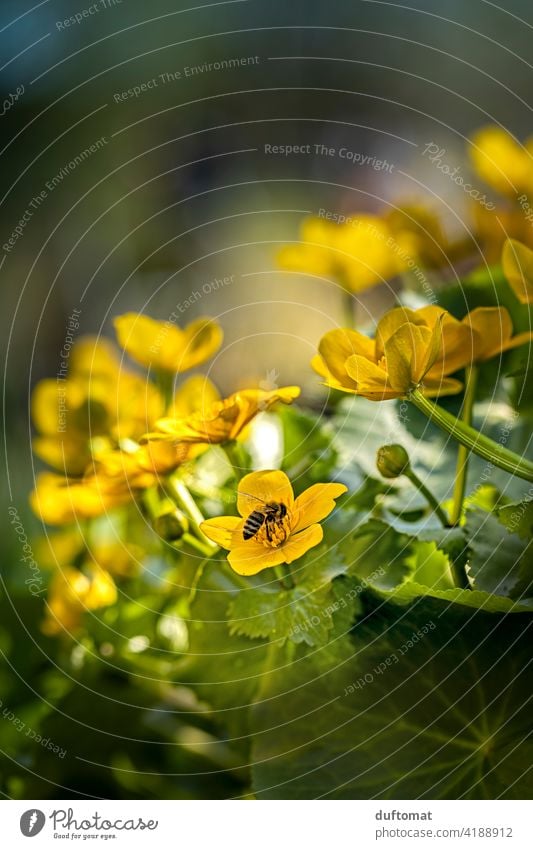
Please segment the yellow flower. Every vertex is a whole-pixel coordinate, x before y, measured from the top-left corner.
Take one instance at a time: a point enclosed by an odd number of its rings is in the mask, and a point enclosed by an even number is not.
[[[203,409],[183,418],[163,418],[156,422],[157,432],[145,434],[143,441],[160,440],[188,443],[216,444],[235,440],[254,417],[261,412],[269,409],[277,402],[290,403],[301,394],[299,387],[289,386],[270,391],[256,389],[244,390],[237,392],[225,399],[206,404]]]
[[[246,475],[239,483],[237,505],[240,517],[224,516],[207,520],[200,527],[207,537],[222,547],[229,549],[228,560],[233,569],[241,575],[253,575],[269,567],[294,561],[321,542],[323,533],[320,522],[328,516],[335,507],[335,499],[347,491],[346,485],[333,483],[315,484],[295,499],[290,481],[282,471],[260,471]],[[266,516],[261,523],[257,530],[258,517]],[[247,538],[252,529],[257,529],[251,537]]]
[[[447,376],[467,363],[469,358],[468,341],[471,334],[467,328],[439,307],[431,306],[414,311],[403,307],[393,309],[384,315],[377,325],[375,339],[371,339],[356,331],[340,329],[325,334],[319,345],[319,354],[312,361],[312,365],[329,386],[376,401],[404,397],[416,386],[430,397],[458,392],[462,387],[461,383]]]
[[[74,568],[67,566],[56,572],[49,587],[47,605],[47,613],[42,625],[43,632],[48,635],[56,635],[65,631],[71,633],[79,629],[84,612],[97,609],[111,605],[116,601],[117,595],[116,588],[112,578],[106,571],[98,567],[90,567],[85,574]]]
[[[115,507],[128,502],[133,495],[128,489],[122,488],[118,492],[108,491],[100,486],[94,477],[82,481],[74,480],[49,472],[43,472],[37,477],[36,486],[30,496],[30,503],[34,512],[42,521],[52,525],[61,525],[73,522],[77,519],[93,518],[107,512]]]
[[[470,150],[471,158],[475,169],[481,178],[498,192],[505,195],[515,196],[518,191],[529,191],[533,186],[533,138],[527,139],[524,146],[520,145],[508,132],[497,126],[490,125],[479,130],[472,136]]]
[[[147,489],[157,483],[160,476],[167,476],[190,457],[190,446],[185,444],[175,444],[168,442],[154,442],[140,446],[130,452],[122,450],[105,451],[95,454],[94,461],[89,466],[86,473],[88,480],[94,479],[101,491],[107,494],[125,494],[130,491]]]
[[[45,379],[37,384],[32,395],[32,419],[38,434],[33,441],[33,449],[36,455],[53,467],[70,475],[81,475],[91,458],[91,443],[97,440],[106,442],[110,448],[113,442],[121,438],[137,438],[155,423],[164,411],[162,399],[154,386],[138,375],[119,369],[119,363],[115,348],[105,340],[88,337],[81,340],[72,347],[67,376],[59,380]]]
[[[158,321],[147,316],[134,313],[127,313],[114,319],[115,328],[119,343],[135,361],[145,366],[174,373],[180,373],[198,366],[214,355],[222,343],[223,333],[218,323],[212,319],[204,317],[197,319],[182,329],[168,321]]]
[[[343,287],[352,292],[360,292],[395,276],[407,267],[406,262],[415,243],[407,231],[395,235],[385,220],[377,216],[366,214],[361,214],[352,217],[347,223],[338,224],[315,216],[304,220],[301,227],[301,243],[283,247],[277,256],[280,267],[338,280]]]
[[[530,342],[533,338],[533,333],[526,331],[513,336],[513,327],[511,318],[506,308],[502,307],[481,307],[473,310],[462,320],[462,324],[471,331],[471,362],[483,362],[508,350]]]
[[[529,247],[514,239],[507,239],[503,247],[502,260],[502,265],[504,273],[518,300],[523,304],[533,303],[533,252]]]

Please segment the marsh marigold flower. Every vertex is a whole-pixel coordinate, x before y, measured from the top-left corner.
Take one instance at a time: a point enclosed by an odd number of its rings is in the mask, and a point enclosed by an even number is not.
[[[282,471],[256,471],[243,477],[238,486],[237,506],[240,516],[223,516],[207,520],[200,527],[207,537],[222,547],[229,550],[228,560],[233,569],[241,575],[252,575],[272,566],[292,562],[320,543],[324,536],[320,522],[328,516],[335,507],[335,499],[347,491],[347,487],[337,483],[314,484],[295,499],[290,480]]]
[[[336,280],[349,291],[357,293],[383,282],[406,270],[408,259],[416,245],[416,237],[406,229],[394,232],[385,219],[374,215],[356,214],[345,223],[337,223],[316,217],[311,217],[304,220],[301,227],[301,244],[284,246],[278,254],[278,263],[282,268],[303,272]]]
[[[416,386],[430,397],[458,392],[463,387],[460,382],[447,376],[467,363],[470,355],[469,342],[471,333],[467,328],[439,307],[430,306],[415,311],[402,307],[391,310],[378,322],[374,340],[354,330],[337,329],[326,333],[319,345],[319,354],[312,361],[312,365],[329,386],[376,401],[404,397]]]
[[[186,443],[209,444],[223,443],[237,439],[244,429],[256,415],[271,408],[276,402],[290,403],[300,395],[300,388],[296,386],[288,386],[269,391],[257,389],[241,390],[222,400],[206,403],[202,409],[182,418],[162,418],[156,422],[157,431],[144,436],[143,441],[162,440]]]
[[[469,151],[475,169],[481,178],[499,193],[515,198],[517,191],[530,191],[533,187],[533,137],[528,138],[524,145],[519,144],[507,131],[498,126],[490,125],[480,129],[472,136]]]
[[[52,580],[48,592],[46,617],[42,624],[42,631],[48,635],[56,635],[65,631],[71,633],[77,631],[80,627],[84,612],[106,607],[114,603],[117,598],[116,588],[112,578],[104,569],[96,566],[88,568],[87,574],[68,566],[57,571]]]
[[[223,333],[219,324],[212,319],[204,317],[197,319],[182,329],[168,321],[159,321],[137,313],[127,313],[114,319],[114,324],[119,343],[133,360],[144,366],[173,373],[180,373],[199,366],[215,354],[222,344]]]
[[[533,251],[528,247],[519,241],[514,239],[507,239],[503,247],[502,260],[502,265],[504,273],[519,302],[525,304],[533,302]]]
[[[162,399],[155,387],[140,376],[119,368],[118,352],[108,341],[87,336],[75,344],[70,355],[68,371],[64,379],[44,379],[37,384],[32,395],[31,409],[33,422],[37,432],[32,444],[35,454],[54,468],[70,475],[80,475],[91,458],[91,445],[96,439],[111,444],[120,438],[137,438],[151,426],[164,410]]]
[[[461,324],[471,331],[471,362],[480,363],[499,355],[504,352],[529,342],[533,339],[533,334],[528,331],[522,332],[513,336],[513,325],[508,310],[504,307],[481,307],[475,309],[466,315]]]
[[[126,487],[121,487],[118,491],[100,486],[94,477],[82,480],[69,478],[50,472],[43,472],[37,478],[35,487],[30,496],[30,505],[37,516],[47,524],[56,525],[68,524],[78,519],[94,518],[103,514],[117,506],[127,503],[133,495]]]

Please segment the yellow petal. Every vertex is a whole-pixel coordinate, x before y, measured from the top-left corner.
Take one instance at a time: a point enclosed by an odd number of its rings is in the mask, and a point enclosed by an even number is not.
[[[424,379],[424,380],[420,387],[424,395],[428,397],[437,397],[447,395],[455,394],[463,389],[463,384],[459,381],[452,378],[443,377],[439,378],[430,377],[428,373]]]
[[[323,378],[325,384],[331,388],[341,390],[350,393],[356,394],[356,385],[347,374],[342,383],[330,372],[323,358],[318,354],[312,358],[310,363],[312,368]]]
[[[490,125],[481,129],[472,136],[472,144],[469,150],[472,161],[477,172],[483,180],[497,191],[514,197],[517,190],[531,187],[532,160],[528,151],[519,144],[515,140],[508,132],[499,127]]]
[[[385,342],[385,354],[389,379],[392,386],[402,394],[406,394],[411,387],[419,383],[435,360],[439,349],[439,334],[440,330],[436,327],[432,330],[425,326],[420,326],[413,324],[404,324]]]
[[[223,333],[219,324],[211,318],[203,317],[194,321],[185,327],[183,331],[183,351],[178,362],[172,367],[178,372],[186,371],[203,363],[214,355],[221,346],[223,339]]]
[[[323,530],[321,524],[313,524],[298,533],[291,535],[286,543],[281,547],[284,557],[284,562],[291,563],[304,555],[307,551],[321,542],[323,538]]]
[[[496,355],[506,348],[512,336],[513,328],[510,316],[506,308],[502,307],[481,307],[473,310],[463,319],[463,323],[473,331],[473,361],[484,361]]]
[[[346,368],[346,362],[352,355],[358,355],[374,361],[375,344],[373,340],[355,331],[347,329],[338,329],[326,333],[319,342],[319,351],[327,369],[342,386],[346,385],[350,389],[355,389]]]
[[[380,400],[385,400],[400,397],[400,393],[394,388],[390,384],[387,373],[382,365],[378,365],[362,356],[355,355],[349,358],[346,362],[346,368],[349,375],[355,383],[357,394],[375,401]]]
[[[348,490],[345,485],[336,483],[323,483],[313,485],[296,498],[294,506],[294,515],[297,520],[295,524],[292,528],[292,532],[295,533],[315,523],[318,523],[331,513],[335,506],[335,499],[339,497]]]
[[[207,537],[221,547],[228,549],[232,548],[232,535],[243,523],[241,518],[232,516],[222,516],[206,520],[200,525],[202,531]]]
[[[268,548],[263,545],[252,540],[240,543],[232,548],[228,555],[228,561],[233,569],[239,574],[248,576],[256,574],[265,569],[285,562],[284,546],[277,548]]]
[[[379,359],[385,353],[385,344],[396,332],[401,327],[407,324],[426,326],[426,317],[419,311],[415,311],[405,307],[399,307],[389,310],[379,321],[376,328],[376,359]]]
[[[111,381],[117,378],[121,365],[118,352],[114,344],[106,338],[93,336],[84,336],[77,341],[70,352],[69,363],[69,373],[76,377],[82,377],[86,379],[106,380]]]
[[[114,325],[118,341],[122,348],[137,362],[145,366],[153,365],[157,368],[169,368],[169,362],[178,359],[183,347],[183,335],[181,331],[169,322],[158,321],[147,316],[131,312],[115,317]]]
[[[203,414],[210,408],[212,404],[220,400],[220,395],[214,384],[204,375],[194,375],[183,382],[176,392],[169,408],[167,412],[167,416],[173,418],[184,418],[194,413],[199,413]]]
[[[90,570],[90,584],[89,589],[84,598],[84,605],[89,610],[97,609],[114,603],[117,598],[117,592],[115,584],[110,574],[102,568],[95,566]]]
[[[268,470],[266,471],[253,472],[244,476],[241,480],[238,487],[237,507],[241,516],[246,517],[253,511],[273,502],[282,503],[291,511],[294,503],[294,496],[290,480],[284,472],[277,470]]]
[[[169,321],[158,321],[146,316],[134,313],[127,313],[114,319],[114,324],[119,342],[131,357],[142,365],[173,372],[182,372],[199,365],[214,354],[222,342],[222,330],[216,322],[207,318],[200,318],[193,322],[182,330]]]
[[[533,251],[527,246],[515,239],[507,239],[504,245],[502,255],[502,264],[504,273],[516,296],[520,303],[525,304],[533,302]]]

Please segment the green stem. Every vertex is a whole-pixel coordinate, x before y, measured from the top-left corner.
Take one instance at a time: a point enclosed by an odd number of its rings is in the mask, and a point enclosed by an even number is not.
[[[404,473],[405,475],[411,482],[422,494],[445,528],[449,526],[448,518],[443,509],[433,494],[425,485],[416,474],[410,466]]]
[[[208,555],[199,563],[194,576],[190,589],[188,599],[188,604],[191,605],[196,597],[198,586],[205,569],[205,567],[211,558],[211,555]]]
[[[179,540],[177,540],[177,547],[180,547],[180,543],[186,543],[205,557],[210,558],[213,552],[212,547],[208,547],[202,542],[190,533],[185,532]]]
[[[200,527],[201,523],[204,521],[204,517],[198,507],[184,483],[174,476],[170,476],[167,480],[167,485],[177,505],[186,513],[189,518],[191,526],[197,537],[204,546],[206,551],[213,552],[217,550],[218,546],[212,542],[205,536]]]
[[[242,455],[241,446],[234,440],[222,444],[222,447],[233,470],[235,478],[238,483],[247,471],[244,465],[244,461]]]
[[[450,521],[452,525],[458,525],[461,519],[466,488],[469,454],[469,450],[465,445],[461,444],[458,449],[456,472]],[[466,369],[465,378],[465,390],[461,414],[461,420],[466,426],[471,426],[472,422],[472,417],[476,391],[478,372],[477,366],[473,364]]]
[[[469,450],[501,469],[533,483],[533,463],[497,443],[463,422],[424,396],[420,389],[413,389],[407,398],[433,422],[452,436]]]
[[[174,397],[174,373],[162,370],[158,370],[157,375],[157,384],[164,401],[165,410],[168,410]]]
[[[293,589],[295,585],[293,577],[288,564],[282,564],[274,568],[275,573],[283,589],[288,590]]]
[[[352,294],[347,287],[344,287],[342,294],[342,302],[343,326],[349,329],[353,329],[355,324],[354,317],[354,299]]]

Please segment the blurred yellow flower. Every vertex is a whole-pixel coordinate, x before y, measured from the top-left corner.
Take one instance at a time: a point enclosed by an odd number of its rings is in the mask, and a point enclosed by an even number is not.
[[[481,307],[473,310],[462,320],[462,324],[470,330],[472,339],[471,362],[483,362],[508,350],[530,342],[533,338],[533,333],[526,331],[513,336],[513,326],[511,318],[507,309],[503,307]]]
[[[530,191],[533,187],[533,137],[528,138],[522,146],[506,130],[494,125],[490,125],[480,129],[472,136],[469,151],[475,170],[482,179],[499,193],[508,196],[515,197],[518,191]]]
[[[108,492],[105,487],[101,487],[94,478],[87,478],[82,481],[65,477],[51,472],[43,472],[37,478],[35,487],[30,496],[30,504],[34,512],[43,522],[53,525],[61,525],[73,522],[77,519],[93,518],[107,512],[115,507],[128,502],[132,496],[129,490],[123,487],[119,491],[113,492],[111,487]]]
[[[96,453],[93,461],[89,466],[86,473],[88,479],[94,479],[101,491],[107,494],[120,494],[129,491],[146,489],[156,484],[161,476],[167,476],[190,457],[190,446],[185,444],[175,444],[168,442],[153,442],[138,447],[130,452],[118,449]]]
[[[199,366],[215,354],[222,343],[223,335],[221,327],[215,320],[204,317],[197,319],[182,329],[169,321],[159,321],[137,313],[127,313],[114,319],[114,324],[119,343],[134,360],[144,366],[173,373],[180,373]]]
[[[419,387],[429,397],[459,392],[463,384],[446,376],[468,363],[470,352],[468,346],[471,333],[467,328],[439,307],[429,306],[415,311],[401,307],[387,312],[377,324],[375,340],[356,331],[340,329],[325,334],[319,345],[319,354],[312,361],[312,365],[330,387],[362,396],[376,401],[404,397],[415,387]]]
[[[529,247],[514,239],[507,239],[504,244],[502,256],[502,265],[504,273],[518,300],[523,304],[533,303],[533,252]]]
[[[240,516],[223,516],[207,520],[200,527],[207,537],[220,546],[229,550],[228,560],[233,569],[241,575],[253,575],[269,567],[292,562],[320,543],[323,537],[322,527],[319,523],[329,515],[335,506],[335,499],[348,490],[343,484],[331,483],[315,484],[295,499],[290,480],[282,471],[259,471],[247,475],[239,482],[237,504]]]
[[[369,214],[361,214],[348,219],[345,223],[338,223],[317,217],[310,217],[304,220],[301,226],[301,240],[299,244],[285,246],[278,252],[278,264],[285,269],[299,271],[335,280],[349,291],[357,293],[390,279],[406,269],[408,260],[416,244],[416,238],[406,229],[394,233],[385,219]]]
[[[183,418],[162,418],[156,422],[157,432],[144,434],[143,441],[162,440],[187,443],[210,444],[222,443],[237,439],[243,430],[256,415],[269,409],[278,402],[289,404],[300,395],[300,388],[296,386],[288,386],[269,391],[254,389],[238,391],[225,399],[206,404],[203,409]]]
[[[156,388],[138,375],[119,369],[119,363],[115,348],[105,340],[90,337],[82,339],[72,347],[68,370],[60,379],[44,379],[37,384],[32,395],[31,409],[33,422],[38,434],[33,441],[34,453],[54,468],[70,475],[81,475],[91,458],[91,444],[97,439],[111,447],[114,441],[125,438],[137,438],[151,426],[164,412],[163,402]]]
[[[53,636],[65,632],[72,633],[77,631],[80,627],[83,614],[87,611],[95,610],[115,603],[117,596],[116,588],[112,578],[105,570],[97,566],[89,567],[86,574],[74,568],[67,566],[56,572],[51,582],[48,593],[46,616],[42,624],[42,629],[45,634]]]

